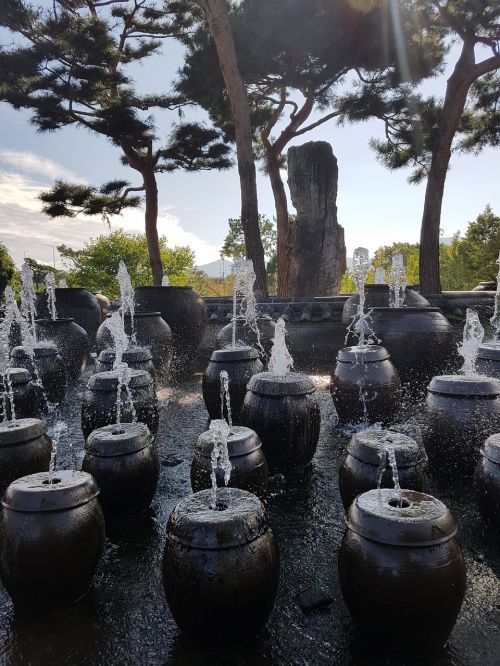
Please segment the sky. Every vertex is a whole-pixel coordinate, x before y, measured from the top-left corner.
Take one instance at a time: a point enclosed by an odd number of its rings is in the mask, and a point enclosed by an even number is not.
[[[18,266],[25,256],[62,266],[56,247],[63,243],[79,250],[87,240],[109,231],[99,218],[50,220],[41,213],[37,194],[51,186],[55,178],[98,185],[121,176],[136,185],[140,183],[134,172],[120,163],[120,151],[105,140],[82,129],[68,128],[49,134],[39,134],[30,123],[28,114],[0,103],[0,239],[7,247]],[[418,242],[425,185],[408,185],[409,170],[390,171],[378,162],[369,145],[370,137],[383,138],[383,126],[378,120],[339,127],[332,120],[291,143],[298,145],[310,140],[323,140],[331,143],[339,168],[338,199],[338,221],[344,227],[348,257],[358,245],[366,247],[373,253],[379,246],[397,241]],[[194,251],[197,265],[201,265],[219,259],[219,252],[228,228],[227,218],[240,216],[240,195],[237,169],[222,172],[210,171],[195,173],[177,172],[158,175],[160,213],[158,223],[159,234],[166,236],[170,246],[187,245]],[[500,214],[500,149],[485,149],[479,156],[454,154],[446,185],[441,224],[444,237],[465,231],[468,225],[489,203],[496,213]],[[169,42],[162,56],[150,59],[146,65],[135,67],[134,76],[140,91],[167,90],[183,60],[181,46]],[[143,232],[143,211],[134,209],[112,219],[111,227],[133,232]],[[272,193],[266,176],[258,172],[259,211],[272,217],[274,211]],[[158,135],[165,136],[172,123],[179,119],[174,112],[162,112],[157,121]],[[445,76],[426,84],[428,92],[443,96],[445,89]],[[185,119],[203,119],[204,113],[197,110]]]

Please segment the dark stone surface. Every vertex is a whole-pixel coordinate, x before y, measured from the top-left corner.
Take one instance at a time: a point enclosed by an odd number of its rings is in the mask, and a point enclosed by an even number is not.
[[[161,581],[161,563],[168,515],[178,501],[190,493],[190,464],[197,436],[207,428],[208,421],[198,377],[160,395],[161,419],[157,443],[161,466],[158,490],[150,513],[108,527],[104,556],[99,568],[93,593],[76,606],[34,618],[16,614],[5,591],[0,589],[0,663],[40,665],[55,664],[114,666],[305,666],[406,666],[413,662],[390,659],[363,644],[353,626],[340,593],[336,558],[344,531],[344,515],[336,478],[347,439],[335,426],[333,405],[325,386],[319,393],[322,412],[322,428],[317,451],[309,473],[285,482],[282,476],[273,478],[266,499],[271,525],[281,551],[281,580],[275,607],[266,632],[252,643],[232,651],[219,652],[196,648],[182,639],[165,602]],[[435,656],[418,662],[420,666],[497,666],[500,652],[500,541],[483,526],[470,491],[464,492],[459,484],[438,487],[431,479],[426,490],[448,504],[460,528],[460,538],[468,571],[468,586],[465,601],[449,648]],[[75,442],[82,452],[83,441],[79,429],[79,408],[86,376],[72,392],[72,399],[64,406],[64,415],[74,432]],[[305,615],[300,605],[300,593],[308,589],[323,590],[333,599],[329,607]],[[66,445],[61,446],[60,462],[67,464],[70,457]]]
[[[337,213],[338,165],[330,144],[323,141],[312,141],[299,146],[290,147],[287,154],[288,180],[292,203],[298,213],[289,222],[288,243],[290,249],[288,275],[290,293],[296,296],[305,296],[309,294],[320,296],[330,296],[338,293],[342,276],[346,269],[346,254],[344,238],[344,229],[338,224]]]

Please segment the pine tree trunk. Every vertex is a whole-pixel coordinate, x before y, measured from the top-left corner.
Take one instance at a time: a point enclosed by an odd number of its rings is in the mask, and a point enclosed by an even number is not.
[[[288,205],[285,187],[281,177],[280,171],[279,162],[273,149],[266,150],[266,160],[268,173],[274,198],[276,214],[277,228],[277,296],[284,298],[289,296],[289,279],[288,275],[289,259],[289,251],[288,234],[289,220]]]
[[[245,86],[238,68],[237,57],[228,14],[226,0],[194,0],[203,10],[216,46],[219,62],[230,102],[235,128],[235,136],[241,195],[241,219],[245,242],[247,258],[252,260],[256,275],[255,290],[258,299],[267,299],[267,291],[265,261],[258,220],[258,209],[255,162],[254,162],[250,113]]]
[[[156,179],[153,169],[142,172],[145,191],[145,231],[148,245],[148,249],[153,281],[153,286],[161,286],[163,275],[163,267],[161,258],[157,226],[158,210],[158,191]]]
[[[460,122],[465,106],[469,89],[474,77],[471,73],[471,68],[474,63],[474,45],[464,41],[461,55],[450,78],[448,79],[444,104],[432,152],[431,163],[427,182],[421,227],[419,276],[420,282],[420,290],[423,294],[440,293],[441,289],[439,267],[439,247],[441,214],[444,189],[451,153],[452,143]]]

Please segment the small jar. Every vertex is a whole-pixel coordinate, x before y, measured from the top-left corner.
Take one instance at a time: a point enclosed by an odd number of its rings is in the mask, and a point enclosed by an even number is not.
[[[2,499],[3,510],[0,516],[0,577],[15,606],[23,608],[50,608],[75,603],[89,591],[102,552],[104,541],[104,518],[97,499],[99,490],[95,481],[88,473],[70,470],[59,470],[51,476],[46,472],[25,476],[10,484]]]
[[[0,421],[16,419],[20,419],[31,418],[38,419],[42,418],[45,404],[42,388],[34,383],[31,379],[29,371],[24,368],[7,368],[5,375],[0,375],[0,394],[4,394],[3,400],[0,400]],[[9,383],[12,391],[12,402],[9,396]]]
[[[147,347],[133,347],[126,350],[122,356],[122,362],[126,363],[128,367],[138,370],[143,370],[149,373],[156,383],[156,373],[151,352]],[[100,353],[95,366],[95,373],[112,371],[116,356],[115,349],[107,348]]]
[[[81,411],[82,432],[86,440],[92,431],[107,425],[115,424],[117,420],[118,371],[113,371],[96,373],[89,379],[84,393]],[[129,380],[127,389],[122,385],[120,392],[120,419],[122,423],[137,421],[146,424],[153,434],[157,433],[159,420],[158,403],[153,381],[150,375],[142,370],[128,369]]]
[[[47,401],[53,404],[60,404],[63,400],[65,395],[67,382],[66,373],[66,368],[63,359],[59,354],[55,344],[50,342],[41,342],[35,344],[33,350],[33,357],[32,358],[25,348],[20,346],[13,349],[11,356],[15,366],[24,368],[29,371],[33,380],[39,379],[42,385]]]
[[[424,442],[431,470],[435,475],[444,479],[456,478],[471,479],[480,456],[479,450],[488,436],[500,431],[500,380],[480,375],[446,375],[434,377],[429,385],[425,407],[425,426],[423,430]]]
[[[394,449],[400,486],[410,490],[422,491],[424,483],[424,469],[427,459],[424,447],[411,438],[403,434],[386,430],[367,429],[355,434],[348,443],[346,455],[339,470],[339,489],[345,510],[349,507],[355,497],[369,490],[377,488],[379,481],[382,488],[390,488],[394,487],[393,472],[388,463],[387,456],[388,447]]]
[[[386,653],[410,657],[420,657],[437,652],[447,643],[458,616],[465,592],[466,580],[465,564],[456,538],[457,526],[450,512],[442,502],[426,494],[403,489],[401,505],[392,489],[374,489],[360,495],[352,502],[347,515],[347,527],[339,553],[339,570],[342,595],[356,625],[367,640]]]
[[[5,421],[0,424],[0,493],[4,492],[8,485],[18,478],[38,472],[48,471],[52,447],[51,441],[47,434],[47,427],[43,421],[35,418],[23,418],[12,421]]]
[[[258,496],[263,496],[267,487],[269,474],[267,462],[262,448],[262,444],[257,434],[251,429],[241,426],[233,426],[228,437],[227,444],[231,468],[231,476],[227,485],[254,493]],[[211,455],[213,448],[213,434],[210,430],[199,435],[191,468],[191,484],[194,493],[211,487]],[[218,487],[224,487],[224,471],[217,467],[216,478]]]
[[[363,422],[389,424],[396,416],[401,406],[401,386],[398,373],[391,361],[387,350],[377,345],[365,345],[344,348],[340,350],[337,356],[337,362],[331,378],[331,394],[340,422],[344,424],[353,424]]]
[[[122,423],[117,425],[108,425],[93,431],[88,438],[85,445],[85,455],[82,465],[82,470],[92,475],[97,482],[100,490],[99,500],[105,516],[127,516],[143,512],[149,507],[156,491],[159,475],[159,459],[153,443],[153,437],[146,425],[141,423]]]
[[[167,526],[167,535],[163,559],[163,585],[167,602],[175,621],[183,634],[190,640],[211,647],[252,640],[264,627],[273,607],[279,580],[279,554],[263,504],[255,495],[236,488],[223,488],[218,490],[217,509],[210,508],[212,494],[210,490],[198,492],[180,501],[172,511]]]
[[[315,395],[315,385],[308,376],[298,373],[292,372],[280,377],[264,372],[253,376],[248,385],[240,419],[240,424],[254,430],[262,441],[265,456],[272,471],[284,472],[308,465],[314,456],[319,436],[321,419],[319,404]]]
[[[228,418],[227,405],[224,403],[224,411],[222,416],[220,372],[224,371],[228,373],[230,403],[233,423],[238,423],[248,383],[253,375],[260,373],[263,369],[257,350],[250,347],[237,347],[239,348],[217,350],[213,352],[206,370],[203,376],[202,385],[203,398],[208,412],[211,419]]]
[[[475,363],[476,371],[480,374],[500,379],[500,342],[496,343],[492,342],[490,343],[484,343],[479,347]]]

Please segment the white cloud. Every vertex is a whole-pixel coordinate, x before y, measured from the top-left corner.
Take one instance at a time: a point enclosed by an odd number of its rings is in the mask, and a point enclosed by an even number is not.
[[[46,177],[47,180],[61,179],[68,180],[78,180],[81,182],[85,182],[72,172],[56,162],[48,158],[26,151],[17,151],[8,149],[0,148],[0,161],[18,171],[30,174],[37,174]]]
[[[108,232],[108,227],[98,218],[83,218],[50,220],[41,213],[41,204],[37,195],[48,186],[24,174],[4,170],[0,172],[0,239],[7,246],[17,265],[21,264],[25,255],[43,262],[52,263],[54,247],[63,243],[79,250],[89,239]],[[160,211],[158,222],[158,234],[166,236],[169,246],[188,246],[194,251],[197,264],[204,264],[219,258],[219,248],[212,245],[195,234],[184,229],[179,219],[171,214],[165,208]],[[112,220],[111,229],[122,228],[129,232],[140,233],[144,232],[144,219],[142,210],[128,210],[121,216],[117,216]],[[60,264],[56,252],[56,264]]]

